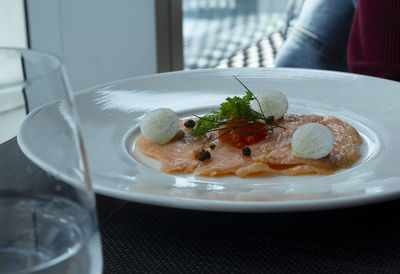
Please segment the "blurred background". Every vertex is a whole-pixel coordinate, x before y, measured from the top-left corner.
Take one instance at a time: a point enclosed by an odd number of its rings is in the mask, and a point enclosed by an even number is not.
[[[276,39],[270,38],[269,34],[278,32],[283,30],[285,25],[285,11],[288,1],[270,0],[183,0],[183,29],[184,51],[184,63],[185,69],[193,69],[210,67],[239,66],[273,66],[272,58],[274,54],[274,47],[279,46],[279,36],[275,35]],[[257,47],[257,43],[262,44]],[[262,61],[260,57],[264,57]],[[254,46],[249,49],[249,46]]]
[[[285,0],[117,0],[113,1],[99,0],[0,0],[0,46],[29,48],[47,51],[57,54],[64,60],[73,90],[77,91],[108,82],[136,76],[168,71],[220,67],[274,67],[274,58],[283,41],[288,21],[288,12],[293,1]]]

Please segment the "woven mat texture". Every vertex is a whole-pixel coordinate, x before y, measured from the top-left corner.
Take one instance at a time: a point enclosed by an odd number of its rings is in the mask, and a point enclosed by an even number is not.
[[[101,230],[103,245],[104,267],[105,273],[400,273],[400,226],[398,221],[400,216],[400,200],[381,204],[350,209],[299,213],[259,214],[246,214],[206,212],[167,208],[132,203],[128,203],[101,222]]]

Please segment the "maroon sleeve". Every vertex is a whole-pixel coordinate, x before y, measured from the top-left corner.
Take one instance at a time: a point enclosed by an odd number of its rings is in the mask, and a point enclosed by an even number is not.
[[[359,0],[354,17],[348,45],[348,65],[351,72],[385,78],[400,81],[400,0]]]

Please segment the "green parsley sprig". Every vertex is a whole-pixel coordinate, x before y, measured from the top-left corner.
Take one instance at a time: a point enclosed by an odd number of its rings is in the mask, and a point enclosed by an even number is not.
[[[232,97],[227,97],[225,102],[221,103],[219,111],[212,111],[201,117],[197,116],[198,120],[195,127],[190,131],[190,135],[195,136],[200,136],[215,131],[224,130],[222,134],[218,135],[215,139],[219,138],[224,135],[232,132],[244,137],[256,135],[261,132],[272,132],[276,128],[283,128],[283,127],[275,123],[273,116],[265,117],[261,107],[261,113],[251,109],[250,102],[255,99],[259,106],[260,104],[254,94],[235,76],[233,77],[246,89],[246,94],[241,98],[237,96]],[[262,128],[254,126],[256,125],[263,125]]]

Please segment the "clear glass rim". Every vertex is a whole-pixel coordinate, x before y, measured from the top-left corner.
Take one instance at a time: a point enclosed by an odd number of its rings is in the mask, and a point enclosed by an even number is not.
[[[41,73],[29,79],[18,81],[11,81],[8,83],[0,84],[0,89],[13,87],[18,86],[22,86],[35,81],[49,75],[51,75],[63,69],[64,64],[61,58],[53,53],[41,50],[12,47],[0,47],[0,53],[7,52],[13,53],[11,52],[20,53],[22,56],[26,56],[28,54],[34,54],[41,57],[45,58],[54,62],[54,67],[46,73]]]

